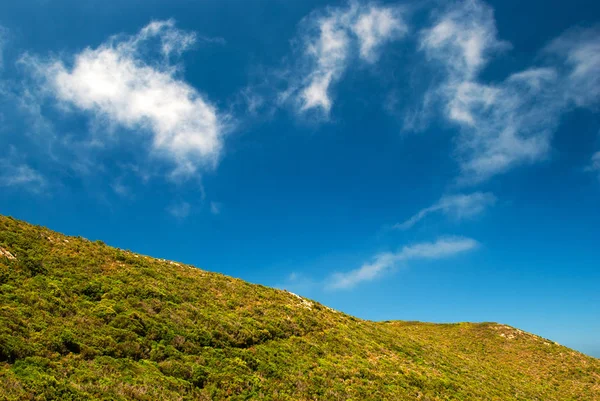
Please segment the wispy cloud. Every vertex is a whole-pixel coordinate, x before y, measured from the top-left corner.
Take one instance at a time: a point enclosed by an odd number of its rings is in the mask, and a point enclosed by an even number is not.
[[[363,264],[360,268],[343,273],[336,273],[330,277],[328,284],[328,288],[333,289],[350,289],[363,282],[371,281],[387,273],[399,264],[404,262],[408,262],[413,260],[436,259],[440,259],[445,258],[471,250],[478,246],[478,242],[472,239],[463,237],[447,237],[441,238],[434,242],[427,242],[406,246],[396,253],[382,253],[375,256],[371,262]]]
[[[557,55],[564,71],[565,76],[564,89],[563,93],[567,100],[574,102],[577,106],[586,107],[591,107],[597,104],[600,99],[600,27],[584,29],[572,29],[551,42],[545,50],[549,53]]]
[[[213,37],[201,35],[197,35],[196,38],[198,42],[203,43],[210,44],[225,45],[227,44],[227,40],[225,38],[221,37]]]
[[[550,66],[534,67],[513,74],[503,81],[491,84],[481,82],[480,73],[493,56],[510,48],[510,44],[498,39],[493,10],[486,4],[476,0],[468,0],[450,5],[444,12],[436,13],[432,27],[421,32],[420,48],[429,60],[439,67],[444,77],[442,83],[425,94],[425,107],[417,113],[411,112],[407,118],[407,127],[420,125],[415,117],[431,116],[427,109],[441,105],[445,118],[461,128],[457,141],[456,155],[461,169],[460,183],[474,184],[523,164],[536,162],[546,158],[551,147],[551,138],[558,125],[561,115],[573,104],[587,107],[598,101],[600,93],[600,55],[600,36],[597,29],[569,32],[551,43],[546,52],[559,57]]]
[[[357,58],[368,63],[376,62],[382,47],[385,43],[400,38],[406,34],[408,29],[404,20],[403,9],[396,7],[387,7],[370,4],[366,5],[351,3],[348,7],[328,8],[325,12],[313,13],[303,21],[301,38],[302,64],[301,73],[292,73],[289,88],[280,95],[280,100],[285,101],[291,98],[300,112],[315,110],[320,111],[324,116],[328,116],[333,103],[331,88],[342,77],[350,62]]]
[[[552,88],[556,85],[557,76],[555,71],[549,68],[529,69],[511,76],[503,82],[495,84],[480,83],[478,77],[492,55],[510,48],[509,44],[497,38],[497,32],[492,9],[486,4],[473,0],[468,0],[453,5],[437,17],[432,27],[422,32],[420,46],[429,59],[440,65],[446,76],[445,80],[435,91],[435,95],[444,105],[445,115],[448,120],[460,126],[461,132],[457,141],[457,154],[462,172],[461,182],[470,183],[480,182],[520,164],[536,161],[545,157],[550,147],[550,137],[558,122],[557,113],[564,104],[554,96]]]
[[[136,36],[121,44],[122,47],[130,47],[129,51],[136,52],[140,45],[150,39],[157,38],[160,40],[162,54],[166,57],[173,55],[180,55],[196,43],[197,39],[197,35],[193,32],[186,32],[175,28],[175,23],[173,19],[160,21],[153,21],[143,28],[140,31]]]
[[[598,175],[599,180],[600,178],[600,151],[599,151],[592,155],[590,164],[586,169],[586,171],[593,172],[597,173]]]
[[[222,150],[227,116],[219,114],[215,106],[193,87],[178,77],[180,67],[170,61],[192,46],[198,40],[195,34],[182,31],[176,28],[173,20],[152,22],[134,36],[114,36],[96,48],[88,48],[74,56],[72,62],[59,59],[42,60],[34,57],[24,57],[22,62],[35,70],[43,80],[46,89],[62,103],[93,114],[110,123],[130,129],[131,136],[143,131],[150,140],[153,154],[170,160],[175,166],[174,175],[189,175],[204,167],[210,168],[216,165]],[[158,58],[149,55],[158,42]]]
[[[468,80],[474,79],[493,54],[506,49],[511,46],[506,42],[497,39],[497,32],[492,9],[485,4],[475,0],[467,0],[450,5],[444,12],[438,13],[431,28],[422,31],[420,45],[421,49],[425,51],[430,59],[442,64],[446,68],[453,79]]]
[[[392,40],[397,39],[407,34],[408,28],[404,20],[403,10],[397,7],[380,7],[371,5],[363,10],[358,12],[354,23],[351,28],[358,39],[360,51],[359,52],[361,58],[366,61],[371,63],[377,61],[379,55],[380,47],[385,43]]]
[[[591,159],[592,161],[591,167],[593,170],[600,171],[600,151],[594,154]]]
[[[132,198],[133,196],[131,189],[124,184],[123,183],[120,179],[116,179],[111,185],[111,187],[116,194],[124,198]]]
[[[179,202],[178,202],[171,205],[167,208],[167,212],[177,219],[181,220],[184,219],[189,216],[189,215],[191,211],[191,206],[188,202],[183,201]]]
[[[211,201],[210,204],[210,210],[211,214],[216,215],[220,214],[221,212],[222,205],[221,204],[217,202]]]
[[[33,192],[41,192],[47,185],[47,181],[38,171],[26,164],[20,163],[15,163],[8,160],[2,160],[0,163],[0,187],[20,187]]]
[[[484,212],[486,208],[495,204],[497,198],[491,193],[475,192],[470,194],[463,194],[445,195],[436,203],[428,207],[423,209],[402,223],[396,224],[393,228],[404,230],[409,229],[429,215],[433,213],[441,212],[457,220],[474,217]]]

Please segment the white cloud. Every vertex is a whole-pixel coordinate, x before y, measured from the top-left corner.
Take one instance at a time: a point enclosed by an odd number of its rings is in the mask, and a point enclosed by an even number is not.
[[[48,187],[48,183],[45,177],[37,170],[33,168],[27,163],[22,154],[19,153],[15,147],[9,145],[3,148],[3,152],[0,158],[0,188],[5,187],[18,187],[23,188],[32,192],[40,192]]]
[[[261,109],[265,106],[265,97],[256,91],[250,86],[248,86],[239,91],[237,103],[242,104],[245,112],[252,116],[256,116]]]
[[[180,55],[196,43],[197,39],[197,35],[192,32],[185,32],[175,28],[175,23],[173,19],[161,21],[153,21],[141,30],[135,39],[129,42],[133,51],[136,51],[140,43],[153,38],[159,38],[161,43],[161,50],[164,56],[168,57],[173,54]]]
[[[7,160],[0,161],[0,187],[22,187],[33,192],[38,192],[45,188],[47,184],[46,179],[36,170],[25,164],[17,163],[13,163]]]
[[[328,93],[329,86],[333,80],[339,79],[345,67],[349,44],[349,39],[347,33],[341,20],[343,15],[335,14],[320,21],[319,26],[320,33],[317,39],[307,45],[306,53],[315,60],[315,65],[313,70],[307,80],[307,83],[302,90],[300,96],[302,99],[302,106],[301,110],[305,110],[316,107],[321,107],[327,114],[331,107],[331,100]]]
[[[221,204],[213,201],[211,202],[210,203],[210,211],[213,215],[217,215],[221,213],[221,208],[222,208]]]
[[[433,61],[443,74],[442,82],[426,93],[422,108],[411,111],[405,116],[405,129],[419,129],[424,126],[423,122],[432,116],[431,110],[441,105],[445,118],[460,128],[455,151],[461,170],[460,183],[469,184],[478,183],[520,165],[541,161],[547,157],[551,148],[551,138],[559,123],[561,115],[572,107],[594,107],[600,99],[600,28],[571,30],[553,41],[545,48],[545,55],[553,55],[554,61],[547,66],[529,68],[511,75],[505,80],[493,83],[481,83],[480,74],[493,56],[509,48],[510,44],[499,39],[492,8],[479,0],[465,0],[451,5],[442,12],[436,12],[432,27],[421,32],[420,47],[429,61]]]
[[[378,53],[380,46],[386,42],[403,36],[408,32],[408,28],[404,21],[399,9],[390,7],[379,7],[372,6],[356,16],[356,21],[352,26],[352,30],[359,40],[360,52],[360,57],[369,62],[374,62],[378,57]]]
[[[435,61],[441,68],[445,77],[441,85],[427,95],[428,105],[433,106],[432,97],[442,103],[446,119],[462,128],[457,143],[456,155],[461,167],[461,183],[477,183],[522,164],[543,160],[550,150],[550,139],[559,121],[560,114],[566,105],[556,90],[561,80],[554,68],[531,68],[512,75],[502,82],[491,84],[479,82],[479,75],[492,55],[508,48],[509,44],[497,38],[497,32],[492,9],[484,3],[474,0],[468,0],[453,5],[437,17],[432,28],[422,31],[420,47],[429,60]]]
[[[462,181],[473,183],[480,182],[521,164],[534,162],[544,159],[550,150],[550,140],[558,124],[565,105],[561,99],[554,96],[558,78],[552,69],[532,69],[511,76],[502,83],[495,85],[487,85],[475,83],[464,83],[469,86],[466,92],[457,91],[450,103],[450,119],[461,125],[462,130],[458,140],[458,153],[462,174]],[[460,115],[466,119],[461,120]]]
[[[592,163],[591,168],[595,170],[600,171],[600,151],[594,154],[591,159],[592,161]]]
[[[388,272],[400,263],[413,260],[434,259],[440,259],[445,258],[474,249],[478,246],[478,242],[470,238],[458,237],[439,238],[436,242],[427,242],[406,246],[396,253],[382,253],[375,256],[372,261],[361,266],[360,268],[343,273],[337,273],[331,276],[328,287],[331,289],[348,289],[354,287],[362,282],[371,281],[383,275]]]
[[[395,225],[394,228],[403,230],[407,230],[423,219],[427,216],[433,213],[440,212],[457,220],[474,217],[484,212],[486,208],[495,204],[497,198],[491,193],[476,192],[469,194],[459,194],[443,196],[440,200],[431,206],[424,208],[404,222]]]
[[[127,198],[132,198],[133,196],[131,189],[124,184],[119,179],[117,180],[111,184],[111,187],[116,194],[122,197]]]
[[[196,36],[176,29],[172,20],[151,22],[136,35],[129,37],[113,37],[97,48],[88,48],[75,55],[71,66],[60,60],[42,62],[33,58],[24,58],[23,62],[32,66],[44,79],[48,90],[63,103],[91,113],[110,122],[130,129],[131,135],[142,132],[150,136],[152,153],[171,161],[175,166],[174,174],[192,174],[202,167],[215,167],[222,150],[225,119],[209,101],[193,87],[177,77],[178,67],[168,62],[171,56],[178,55],[194,44]],[[162,60],[153,62],[148,51],[158,39]]]
[[[297,103],[299,110],[303,112],[313,109],[321,110],[326,117],[332,108],[331,86],[340,80],[348,65],[354,57],[354,53],[358,53],[358,57],[369,64],[377,61],[381,47],[387,42],[404,36],[408,30],[401,11],[398,7],[386,7],[371,5],[359,5],[353,2],[350,6],[343,8],[329,8],[323,15],[312,14],[305,22],[308,26],[302,40],[303,60],[306,65],[306,73],[296,82],[292,82],[290,87],[279,97],[285,101],[291,96]],[[358,46],[358,51],[353,50]]]
[[[591,163],[586,169],[586,171],[594,172],[598,173],[598,177],[600,180],[600,151],[599,151],[592,155],[591,159]]]
[[[565,88],[564,93],[569,101],[574,102],[576,106],[587,107],[594,106],[600,99],[600,27],[595,28],[571,30],[551,42],[545,51],[558,55],[566,68]]]
[[[189,215],[191,211],[191,206],[188,202],[182,201],[173,204],[167,208],[167,212],[173,216],[174,217],[181,220],[184,219],[189,216]]]
[[[520,83],[532,88],[537,91],[541,89],[545,85],[554,81],[557,79],[557,72],[552,68],[532,68],[527,70],[510,75],[507,81],[514,84],[518,84]]]
[[[494,20],[493,11],[490,7],[476,0],[467,0],[451,6],[437,18],[432,28],[423,31],[420,45],[421,49],[425,51],[429,58],[443,64],[448,69],[448,73],[463,81],[473,79],[486,63],[491,55],[507,48],[509,44],[496,38],[497,32]]]

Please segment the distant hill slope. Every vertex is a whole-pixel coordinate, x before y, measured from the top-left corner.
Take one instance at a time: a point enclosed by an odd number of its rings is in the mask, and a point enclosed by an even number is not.
[[[79,400],[92,399],[121,400],[245,400],[250,399],[287,400],[600,400],[600,361],[531,334],[503,325],[492,323],[433,324],[410,322],[373,322],[357,319],[296,295],[176,263],[135,254],[83,239],[66,236],[0,215],[0,400]]]

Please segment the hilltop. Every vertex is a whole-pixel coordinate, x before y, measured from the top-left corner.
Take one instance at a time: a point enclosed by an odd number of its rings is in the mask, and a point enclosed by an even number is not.
[[[7,217],[0,217],[0,400],[80,400],[95,399],[118,400],[242,400],[253,399],[276,400],[600,400],[600,361],[540,337],[508,326],[494,323],[433,324],[414,322],[375,322],[358,319],[292,293],[249,283],[180,263],[140,255],[79,237],[70,237]]]

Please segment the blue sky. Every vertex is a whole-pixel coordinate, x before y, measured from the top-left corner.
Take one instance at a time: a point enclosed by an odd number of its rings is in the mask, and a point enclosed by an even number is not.
[[[530,331],[600,358],[600,114],[600,5],[590,1],[415,2],[315,1],[141,1],[99,2],[23,0],[0,3],[0,212],[73,235],[102,240],[111,245],[162,258],[173,259],[254,282],[287,289],[362,318],[434,321],[498,321]]]

